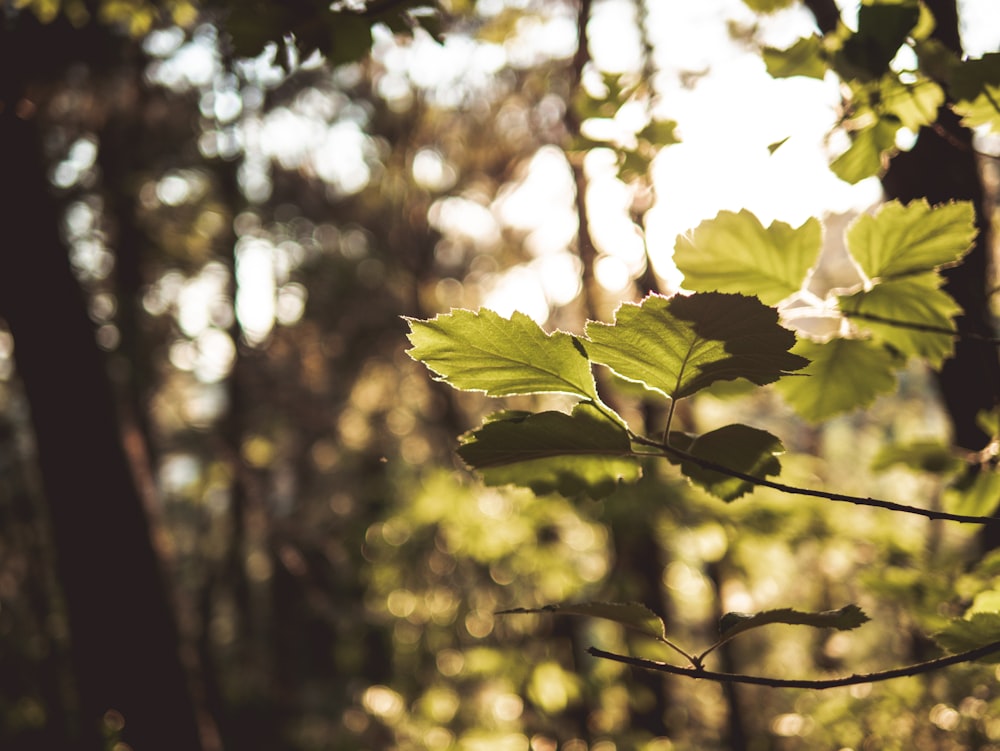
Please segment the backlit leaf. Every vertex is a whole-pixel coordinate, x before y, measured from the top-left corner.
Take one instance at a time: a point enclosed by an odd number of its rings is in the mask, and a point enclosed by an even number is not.
[[[588,322],[586,329],[586,350],[593,361],[607,366],[620,376],[674,399],[688,396],[716,381],[743,378],[759,385],[770,383],[807,364],[806,360],[789,352],[795,341],[794,334],[778,324],[777,312],[755,298],[721,293],[699,293],[687,297],[650,295],[639,304],[625,303],[616,311],[614,323]]]
[[[954,336],[920,329],[920,327],[954,329],[953,318],[962,312],[961,308],[948,293],[941,289],[943,279],[936,271],[889,280],[878,284],[871,289],[840,298],[840,305],[845,314],[864,314],[874,318],[854,317],[853,322],[859,330],[871,332],[878,340],[886,342],[906,357],[915,356],[924,358],[934,367],[938,367],[954,351]]]
[[[538,613],[548,613],[584,616],[614,621],[631,630],[661,641],[665,638],[665,626],[661,618],[644,605],[632,602],[621,603],[613,602],[587,602],[578,604],[562,605],[549,605],[539,608],[516,608],[498,611],[497,615]]]
[[[848,229],[847,238],[850,253],[870,279],[883,279],[929,271],[958,261],[970,250],[975,237],[974,212],[971,202],[958,202],[932,207],[922,199],[904,205],[896,201],[888,202],[874,215],[863,215]]]
[[[850,604],[836,610],[813,612],[803,612],[788,608],[764,611],[753,614],[733,612],[727,613],[720,619],[719,626],[720,638],[728,639],[748,630],[762,626],[777,623],[793,625],[804,625],[820,628],[833,628],[839,630],[851,630],[859,627],[871,619],[857,606]]]
[[[828,66],[822,55],[822,42],[818,34],[798,39],[790,48],[780,49],[765,47],[762,53],[768,72],[773,78],[782,78],[798,76],[810,77],[822,80],[828,70]]]
[[[785,451],[779,439],[766,431],[739,424],[732,424],[699,436],[683,450],[697,457],[745,474],[763,478],[780,474],[781,468],[777,455]],[[754,488],[753,483],[703,467],[694,462],[681,460],[682,472],[695,483],[717,497],[727,502],[737,499]]]
[[[988,53],[980,59],[967,60],[957,64],[953,70],[953,82],[952,93],[956,100],[953,108],[962,118],[963,124],[970,128],[988,124],[992,132],[1000,133],[1000,53]]]
[[[896,135],[901,123],[894,117],[883,117],[870,126],[851,134],[851,145],[846,151],[831,162],[830,169],[842,180],[854,184],[866,178],[878,175],[887,164],[886,154],[896,149]]]
[[[812,361],[803,371],[805,377],[784,379],[776,386],[790,405],[807,420],[816,422],[840,413],[870,404],[880,394],[892,391],[896,386],[895,369],[902,364],[902,359],[881,345],[867,340],[849,339],[835,339],[825,343],[800,340],[794,351]]]
[[[755,295],[766,305],[773,305],[799,290],[808,271],[816,263],[822,243],[821,223],[813,217],[796,229],[780,221],[764,228],[755,215],[745,209],[737,213],[722,211],[713,219],[704,221],[688,235],[679,237],[675,246],[674,261],[684,276],[684,287],[698,291],[714,291]]]
[[[571,415],[552,411],[535,414],[523,413],[499,413],[478,429],[465,435],[457,453],[472,468],[478,471],[488,485],[514,484],[531,488],[537,494],[557,492],[568,497],[584,493],[593,498],[607,496],[621,482],[636,481],[642,473],[639,459],[631,455],[629,435],[622,427],[589,403],[577,404]]]
[[[988,516],[994,513],[1000,504],[1000,471],[977,467],[970,467],[968,472],[956,480],[943,492],[943,508],[950,513],[979,516]]]
[[[406,318],[411,330],[408,337],[413,347],[407,351],[412,358],[424,363],[438,378],[461,390],[481,391],[490,396],[504,396],[540,393],[566,393],[599,402],[589,361],[575,337],[563,332],[546,333],[527,315],[516,311],[509,320],[492,311],[484,309],[479,312],[458,309],[428,320]]]
[[[949,652],[960,653],[1000,641],[1000,613],[994,612],[978,612],[972,614],[967,618],[955,619],[941,632],[934,636],[935,641]],[[980,659],[981,662],[994,663],[1000,662],[1000,646],[997,651]]]

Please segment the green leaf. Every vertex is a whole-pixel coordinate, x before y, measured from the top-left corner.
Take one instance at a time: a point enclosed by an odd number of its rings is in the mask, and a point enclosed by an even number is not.
[[[830,169],[842,180],[854,184],[866,178],[877,175],[886,167],[887,159],[883,156],[896,149],[895,137],[901,123],[894,117],[890,116],[881,118],[873,125],[851,134],[852,143],[846,151],[831,162]]]
[[[795,0],[744,0],[744,4],[754,11],[760,13],[772,13],[791,6]]]
[[[586,350],[593,361],[607,366],[624,379],[639,383],[672,399],[688,396],[716,381],[743,378],[759,385],[769,383],[805,366],[807,361],[788,352],[796,340],[793,333],[779,325],[776,311],[752,297],[717,293],[699,293],[687,297],[650,295],[639,304],[625,303],[616,311],[614,324],[589,322],[586,327]]]
[[[496,615],[549,613],[592,617],[616,622],[631,630],[660,641],[666,638],[664,621],[651,610],[642,604],[631,602],[622,603],[612,602],[586,602],[577,604],[563,605],[549,605],[538,608],[516,608],[498,611]]]
[[[767,146],[769,154],[773,155],[781,146],[789,140],[790,136],[786,136],[786,137],[772,143]]]
[[[976,612],[965,618],[953,620],[944,630],[934,636],[935,641],[946,650],[953,653],[960,653],[1000,641],[1000,613],[994,612]],[[997,651],[980,659],[981,662],[994,663],[1000,662],[1000,649]]]
[[[886,72],[890,63],[920,19],[920,9],[917,0],[900,0],[892,3],[862,3],[858,13],[858,31],[850,36],[843,45],[841,56],[845,63],[842,77],[876,79]]]
[[[619,482],[633,482],[641,476],[640,460],[632,455],[629,434],[617,423],[588,402],[576,405],[571,415],[550,411],[535,414],[523,413],[499,413],[478,429],[464,436],[457,453],[472,468],[479,471],[487,485],[513,484],[530,488],[538,495],[554,492],[570,497],[584,493],[593,498],[600,498],[613,492]]]
[[[713,219],[704,221],[687,236],[679,236],[675,246],[674,261],[685,277],[684,287],[698,291],[715,291],[755,295],[766,305],[776,304],[801,288],[808,270],[816,263],[822,243],[822,229],[819,221],[813,217],[797,228],[779,221],[765,228],[751,212],[743,210],[737,213],[722,211]]]
[[[1000,504],[1000,471],[977,467],[973,467],[950,485],[943,494],[943,508],[950,513],[977,516],[991,516]]]
[[[969,202],[957,202],[931,207],[926,200],[922,199],[905,205],[895,201],[887,203],[874,215],[862,215],[847,231],[847,241],[851,254],[869,278],[875,280],[915,274],[958,262],[971,248],[976,234],[973,205]]]
[[[892,391],[896,386],[895,370],[903,361],[886,348],[868,340],[850,339],[835,339],[824,344],[801,339],[793,351],[812,361],[803,372],[804,378],[786,379],[778,383],[777,387],[789,404],[807,420],[817,422],[837,414],[870,404],[880,394]]]
[[[777,455],[783,453],[784,449],[779,439],[766,431],[739,424],[732,424],[699,436],[684,449],[689,454],[745,474],[763,478],[780,474],[781,468]],[[733,501],[753,489],[754,483],[705,468],[689,460],[681,460],[682,472],[695,483],[717,497],[727,502]]]
[[[821,37],[815,34],[811,36],[800,38],[790,48],[784,49],[765,47],[762,54],[768,73],[775,78],[784,78],[798,76],[810,77],[822,80],[828,70],[828,66],[824,57]]]
[[[599,403],[590,363],[576,338],[564,332],[546,333],[527,315],[516,311],[509,320],[492,311],[484,309],[479,312],[458,309],[429,320],[406,318],[411,330],[408,337],[413,347],[406,352],[414,359],[423,363],[441,380],[460,390],[479,391],[494,397],[542,393],[563,393],[581,397]]]
[[[666,146],[681,143],[676,131],[678,124],[676,120],[653,120],[636,135],[641,138],[656,146]]]
[[[856,314],[852,321],[859,330],[870,332],[877,339],[887,343],[906,357],[914,356],[924,358],[936,369],[954,352],[954,336],[919,329],[925,327],[954,329],[953,318],[963,311],[948,293],[940,289],[944,280],[937,272],[930,272],[908,277],[892,279],[876,285],[871,289],[840,298],[841,309],[847,315]],[[885,320],[875,320],[856,316],[862,314]],[[896,324],[884,321],[901,322]]]
[[[944,90],[936,83],[928,79],[921,79],[913,83],[903,83],[893,75],[886,75],[879,84],[881,107],[896,116],[902,125],[915,133],[923,126],[934,123],[938,117],[938,110],[945,100]]]
[[[964,125],[971,128],[988,124],[992,132],[1000,133],[1000,53],[988,53],[980,59],[967,60],[957,64],[952,71],[952,94],[956,101],[952,108],[961,116]]]
[[[919,441],[903,445],[891,444],[882,447],[876,456],[871,466],[874,471],[884,471],[896,465],[902,465],[910,469],[939,475],[950,474],[958,470],[962,463],[946,445],[935,441]]]
[[[765,611],[753,614],[730,612],[722,616],[719,623],[720,639],[730,639],[739,634],[751,629],[770,624],[778,623],[793,625],[804,625],[820,628],[832,628],[843,631],[856,629],[871,619],[856,605],[850,604],[836,610],[813,612],[803,612],[788,608]]]

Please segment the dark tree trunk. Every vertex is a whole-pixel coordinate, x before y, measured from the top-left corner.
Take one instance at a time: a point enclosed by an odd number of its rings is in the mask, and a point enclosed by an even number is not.
[[[58,211],[49,189],[33,104],[26,99],[25,73],[33,73],[30,50],[25,50],[23,26],[16,31],[4,25],[0,29],[0,217],[4,243],[0,249],[0,314],[6,319],[14,338],[17,369],[28,400],[56,555],[56,567],[65,599],[81,717],[73,742],[78,749],[104,749],[102,718],[125,720],[120,737],[138,751],[198,749],[200,745],[194,711],[178,653],[178,639],[142,504],[122,447],[110,384],[81,292],[70,267],[67,251],[60,237]]]
[[[958,329],[981,337],[993,337],[988,295],[988,265],[992,245],[991,226],[977,160],[972,144],[972,134],[946,105],[940,109],[936,126],[922,128],[914,149],[895,155],[881,181],[887,198],[906,202],[923,198],[933,205],[953,201],[970,201],[974,205],[978,235],[974,247],[959,266],[945,271],[945,289],[965,311],[957,321]],[[986,446],[990,438],[977,424],[977,414],[1000,405],[1000,362],[995,345],[981,339],[966,338],[957,340],[954,356],[946,361],[937,376],[940,393],[952,424],[954,445],[976,453]],[[926,0],[925,4],[933,14],[936,24],[932,36],[957,55],[962,55],[956,0]],[[838,16],[833,0],[805,0],[824,34],[835,29]],[[1000,531],[994,526],[984,532],[980,541],[986,550],[1000,547]]]

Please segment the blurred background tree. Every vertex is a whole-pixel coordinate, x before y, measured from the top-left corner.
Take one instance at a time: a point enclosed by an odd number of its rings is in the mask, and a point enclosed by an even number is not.
[[[453,307],[521,309],[546,326],[578,331],[585,317],[607,318],[618,302],[680,285],[669,259],[674,234],[752,195],[732,189],[742,170],[757,180],[796,146],[769,99],[759,119],[732,90],[721,99],[744,127],[709,133],[709,164],[682,148],[699,140],[698,108],[713,94],[713,66],[730,69],[815,27],[831,32],[835,8],[814,2],[760,18],[736,1],[689,10],[654,2],[450,2],[435,10],[410,2],[345,4],[37,0],[5,3],[0,43],[0,134],[3,246],[0,270],[0,656],[0,743],[4,748],[215,749],[595,749],[987,748],[1000,743],[1000,704],[992,667],[964,666],[930,678],[822,693],[729,688],[633,672],[583,654],[593,642],[659,656],[609,624],[493,615],[500,608],[589,599],[640,600],[663,615],[673,634],[709,643],[721,612],[791,605],[818,610],[858,600],[876,621],[857,635],[769,632],[718,654],[726,669],[795,675],[858,672],[908,661],[931,649],[922,638],[997,582],[994,557],[973,568],[971,532],[946,525],[781,498],[763,491],[729,508],[693,490],[669,470],[650,468],[642,482],[598,503],[481,487],[455,461],[454,438],[488,411],[487,400],[441,387],[406,356],[403,315],[425,317]],[[786,476],[866,495],[890,488],[938,502],[942,484],[924,472],[863,469],[889,441],[950,440],[949,411],[936,402],[928,373],[913,367],[873,409],[812,426],[799,421],[777,396],[707,395],[678,418],[700,430],[747,414],[786,439]],[[977,350],[979,407],[997,389],[996,362]],[[970,153],[964,188],[995,184],[995,164]],[[829,208],[860,211],[879,194],[871,179]],[[664,418],[638,395],[619,409],[652,427]],[[794,182],[769,192],[772,208],[806,191]],[[755,152],[739,139],[748,129],[765,138]],[[670,212],[696,195],[705,197],[685,215]],[[827,78],[823,96],[839,101],[838,83]],[[824,206],[796,205],[797,222]],[[741,150],[775,161],[737,162]],[[983,284],[978,316],[991,315]]]

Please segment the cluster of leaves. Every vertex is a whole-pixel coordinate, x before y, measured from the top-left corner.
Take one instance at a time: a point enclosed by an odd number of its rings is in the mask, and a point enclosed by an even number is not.
[[[762,55],[769,71],[774,78],[804,76],[821,79],[831,70],[851,89],[842,122],[851,138],[851,146],[830,164],[833,171],[844,180],[853,183],[880,173],[897,147],[897,137],[902,129],[915,133],[922,127],[936,125],[940,106],[948,104],[967,128],[988,125],[995,132],[1000,132],[1000,53],[990,53],[978,59],[963,59],[932,36],[935,22],[930,12],[917,0],[892,3],[863,2],[859,10],[856,32],[841,24],[831,34],[803,37],[787,49],[765,48]],[[755,10],[771,12],[792,2],[745,0]],[[896,62],[911,59],[916,63],[911,70]]]
[[[959,261],[970,248],[975,234],[971,205],[960,203],[931,207],[925,202],[890,203],[873,216],[863,216],[846,232],[847,247],[860,279],[854,287],[829,290],[823,299],[806,288],[821,261],[822,229],[814,218],[796,229],[778,221],[765,229],[750,212],[723,213],[678,240],[675,259],[692,294],[669,297],[653,294],[640,302],[622,304],[611,323],[588,321],[582,335],[545,331],[522,313],[506,319],[491,311],[455,310],[428,320],[409,319],[410,355],[451,386],[496,397],[538,394],[567,394],[579,401],[570,411],[500,411],[461,438],[458,454],[491,485],[518,484],[541,494],[607,496],[620,483],[638,480],[645,462],[658,457],[673,463],[694,484],[729,503],[781,473],[782,441],[767,431],[737,422],[697,436],[670,429],[675,405],[724,381],[743,380],[759,387],[775,383],[792,406],[807,419],[818,420],[865,405],[895,384],[895,370],[913,357],[937,366],[951,353],[958,305],[942,288],[941,269]],[[640,385],[647,399],[662,400],[669,409],[662,436],[637,434],[599,394],[594,375],[596,365],[609,369],[618,380]],[[700,670],[705,654],[750,626],[774,622],[854,628],[867,618],[851,607],[852,622],[783,610],[749,617],[729,614],[722,621],[719,641],[698,655],[687,653],[656,633]],[[780,315],[805,304],[817,306],[838,321],[835,331],[817,340],[799,338],[781,323]],[[564,612],[603,617],[647,630],[652,614],[628,604],[589,603]],[[986,628],[967,635],[979,620],[958,623],[941,641],[945,647],[991,642],[996,632]],[[990,493],[997,473],[986,471],[988,487],[976,489],[977,497]],[[978,503],[976,511],[993,511]]]
[[[442,17],[434,0],[371,0],[366,3],[343,2],[337,3],[309,0],[291,3],[243,2],[228,0],[167,0],[161,3],[150,0],[102,0],[97,6],[98,22],[121,27],[133,37],[142,36],[159,24],[168,23],[185,28],[191,28],[203,14],[221,14],[234,57],[256,57],[271,43],[277,44],[281,64],[291,66],[294,60],[307,58],[317,51],[333,65],[358,61],[370,52],[372,45],[372,27],[381,23],[394,33],[411,34],[417,27],[440,39]],[[14,7],[29,9],[45,24],[62,14],[75,26],[84,26],[92,17],[91,4],[78,0],[15,0]]]

